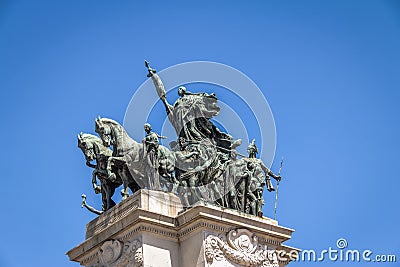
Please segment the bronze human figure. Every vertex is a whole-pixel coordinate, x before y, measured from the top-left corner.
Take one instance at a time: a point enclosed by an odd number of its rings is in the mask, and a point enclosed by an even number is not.
[[[185,207],[203,203],[213,204],[251,214],[260,216],[262,207],[264,203],[263,192],[265,186],[270,192],[275,190],[270,177],[274,178],[279,183],[281,179],[280,172],[277,176],[257,157],[258,151],[254,138],[247,148],[248,155],[243,155],[237,152],[236,148],[241,145],[241,139],[236,140],[230,135],[218,129],[211,120],[221,112],[218,103],[218,99],[214,93],[209,94],[205,92],[194,93],[190,92],[183,86],[176,88],[179,98],[172,104],[168,103],[164,86],[155,69],[151,68],[149,63],[145,61],[148,75],[152,80],[158,96],[164,105],[168,119],[175,130],[177,137],[176,141],[170,142],[171,150],[160,144],[159,139],[167,138],[153,131],[149,123],[144,124],[145,136],[141,142],[134,141],[119,123],[114,120],[100,117],[95,120],[95,130],[101,138],[83,133],[78,136],[78,144],[85,156],[87,165],[94,169],[92,176],[92,183],[94,191],[102,194],[103,205],[102,211],[109,209],[116,204],[111,198],[118,186],[123,185],[122,195],[124,200],[129,196],[128,187],[133,193],[139,189],[160,190],[167,190],[172,193],[179,195]],[[87,205],[85,196],[82,205],[97,214],[102,213]]]

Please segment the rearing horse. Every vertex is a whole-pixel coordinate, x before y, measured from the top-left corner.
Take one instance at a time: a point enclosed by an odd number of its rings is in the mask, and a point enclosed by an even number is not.
[[[107,147],[113,146],[113,151],[112,155],[108,160],[108,168],[110,168],[112,162],[115,167],[116,167],[117,171],[123,182],[124,188],[123,193],[123,199],[125,199],[129,196],[128,189],[129,187],[133,193],[139,189],[144,187],[144,173],[141,155],[143,155],[143,145],[137,142],[130,137],[122,126],[117,122],[111,119],[105,118],[100,118],[100,115],[95,121],[95,130],[99,135],[104,145]]]
[[[112,155],[112,151],[107,147],[104,146],[100,138],[91,134],[80,133],[78,136],[78,146],[84,154],[86,161],[86,165],[90,167],[95,169],[92,174],[92,183],[94,191],[102,194],[102,210],[104,211],[109,209],[115,205],[115,203],[112,199],[115,189],[121,185],[122,181],[120,177],[109,170],[107,170],[107,159]],[[96,178],[100,180],[102,186],[98,186]],[[96,164],[90,163],[95,160]]]

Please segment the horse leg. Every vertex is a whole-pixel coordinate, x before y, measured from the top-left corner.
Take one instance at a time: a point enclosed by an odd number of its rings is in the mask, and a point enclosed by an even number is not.
[[[128,186],[125,186],[124,184],[124,189],[121,190],[122,201],[123,200],[124,200],[128,198],[129,197],[129,193]]]
[[[106,189],[107,195],[107,210],[111,208],[117,204],[113,201],[112,196],[114,195],[116,187],[113,183],[112,185],[107,186],[107,191]]]
[[[112,165],[114,158],[115,157],[110,157],[107,159],[106,170],[106,174],[109,179],[113,180],[117,177],[116,176],[112,171]]]
[[[106,190],[104,186],[101,187],[102,203],[102,208],[101,210],[103,211],[107,210],[107,201]]]
[[[127,178],[123,170],[119,169],[118,170],[119,176],[120,176],[123,182],[123,187],[124,187],[121,191],[122,200],[124,200],[128,198],[129,196],[129,192],[128,188],[129,184],[127,180]]]
[[[129,188],[130,188],[133,194],[137,191],[141,189],[140,186],[135,182],[137,181],[134,181],[129,184]]]

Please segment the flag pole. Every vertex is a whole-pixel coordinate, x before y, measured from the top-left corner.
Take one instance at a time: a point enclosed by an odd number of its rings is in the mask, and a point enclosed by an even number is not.
[[[276,189],[275,193],[276,192],[275,198],[274,209],[274,220],[276,220],[276,215],[278,199],[279,185],[280,181],[281,180],[277,181]],[[278,176],[280,176],[282,168],[283,162],[283,156],[282,158],[278,174]]]

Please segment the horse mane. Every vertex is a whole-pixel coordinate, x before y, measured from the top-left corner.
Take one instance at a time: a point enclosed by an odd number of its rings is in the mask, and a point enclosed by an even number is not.
[[[103,123],[107,125],[116,127],[121,133],[126,134],[127,134],[125,130],[121,124],[114,120],[109,118],[100,118],[101,123]]]
[[[100,118],[100,119],[102,123],[112,124],[118,126],[122,126],[121,124],[116,121],[112,119],[106,118]]]
[[[92,134],[86,133],[81,133],[79,139],[77,140],[81,139],[83,141],[92,143],[92,145],[96,146],[99,151],[99,153],[105,153],[109,152],[112,153],[110,149],[108,147],[104,146],[102,140],[97,136]]]
[[[87,138],[91,139],[94,138],[100,138],[98,136],[88,133],[81,133],[80,135],[81,137],[86,139]]]
[[[101,141],[99,137],[95,135],[87,133],[83,133],[79,135],[79,138],[84,140],[93,141]]]
[[[101,147],[103,147],[102,140],[98,136],[91,134],[87,133],[83,133],[78,136],[78,140],[82,140],[82,141],[94,143]]]
[[[121,138],[126,138],[125,142],[129,140],[129,142],[137,143],[137,141],[133,140],[129,135],[122,125],[120,124],[116,121],[112,119],[106,118],[100,118],[101,123],[103,123],[107,125],[112,128],[115,128],[113,129],[115,137],[114,135],[113,137],[117,140]],[[111,127],[112,126],[114,127]]]

